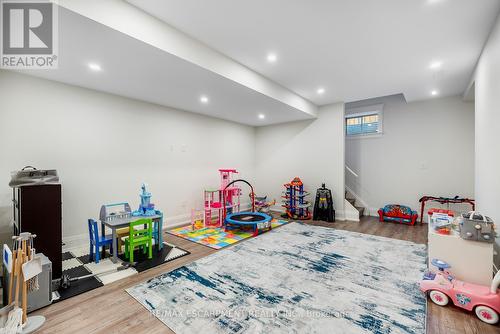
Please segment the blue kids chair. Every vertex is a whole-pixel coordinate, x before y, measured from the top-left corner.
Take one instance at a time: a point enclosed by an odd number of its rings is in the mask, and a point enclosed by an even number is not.
[[[89,261],[94,261],[99,264],[100,256],[100,247],[104,247],[108,244],[110,247],[110,252],[113,252],[112,244],[113,240],[111,235],[105,236],[100,236],[97,223],[94,219],[88,219],[89,236],[90,242],[90,248]],[[94,253],[95,255],[95,261],[94,259]]]

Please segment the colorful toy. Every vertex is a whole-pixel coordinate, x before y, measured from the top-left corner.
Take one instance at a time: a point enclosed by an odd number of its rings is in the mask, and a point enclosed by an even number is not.
[[[333,198],[330,189],[326,188],[325,183],[323,183],[321,187],[317,189],[316,196],[313,213],[313,219],[318,220],[330,222],[335,222],[335,211],[333,205]]]
[[[252,231],[253,236],[256,236],[261,233],[272,229],[272,225],[271,223],[272,217],[266,214],[258,212],[240,212],[227,215],[225,222],[225,232],[231,231],[235,229],[246,231]]]
[[[454,212],[451,210],[436,208],[432,208],[427,212],[428,218],[428,222],[431,223],[432,223],[432,218],[434,214],[439,214],[440,216],[445,215],[446,215],[452,218],[455,216]]]
[[[240,203],[241,189],[237,187],[229,187],[228,185],[233,184],[232,175],[239,173],[234,169],[219,169],[221,180],[220,188],[216,190],[204,190],[204,227],[222,227],[226,213],[239,212],[240,208]],[[222,205],[225,201],[226,206]]]
[[[225,208],[230,208],[224,197],[223,208],[224,206],[224,224],[226,232],[236,229],[243,230],[252,230],[253,236],[257,236],[260,233],[271,230],[272,226],[271,221],[272,217],[266,214],[257,212],[255,210],[255,195],[253,187],[248,181],[241,179],[230,182],[224,189],[223,194],[227,194],[226,189],[232,189],[235,183],[240,182],[247,184],[250,188],[251,212],[227,212]]]
[[[433,208],[428,211],[428,221],[430,226],[435,232],[439,234],[448,235],[452,233],[453,224],[455,220],[454,216],[454,212],[450,210],[435,208]]]
[[[446,306],[451,298],[454,305],[469,311],[474,311],[477,317],[482,321],[489,324],[495,324],[499,321],[500,305],[500,293],[498,289],[500,282],[500,270],[495,276],[490,287],[464,282],[454,278],[447,270],[451,267],[445,262],[434,258],[430,263],[439,269],[438,272],[429,271],[425,273],[423,279],[420,283],[420,287],[421,291],[429,295],[430,299],[436,304],[440,306]]]
[[[433,212],[429,221],[432,228],[439,234],[449,235],[451,232],[452,226],[454,219],[453,215],[448,214],[450,213],[440,212]]]
[[[222,195],[220,190],[210,189],[206,189],[204,192],[204,227],[220,227],[223,225],[222,218]]]
[[[191,214],[191,227],[192,231],[194,231],[200,229],[204,227],[204,215],[203,211],[199,210],[192,209]]]
[[[417,219],[418,215],[416,211],[412,211],[410,207],[401,205],[394,204],[390,204],[378,210],[379,218],[379,222],[398,222],[411,225],[414,225]]]
[[[299,177],[295,177],[291,182],[284,185],[285,189],[282,196],[283,200],[283,206],[286,211],[283,217],[292,219],[305,220],[311,219],[311,214],[310,209],[311,203],[305,198],[310,194],[304,190],[304,186],[303,183]]]
[[[249,229],[248,231],[234,229],[228,232],[221,228],[203,228],[198,230],[192,231],[190,226],[184,226],[172,229],[166,232],[190,241],[204,245],[214,249],[220,249],[234,244],[240,241],[253,237],[254,235],[253,231]],[[288,224],[289,221],[273,219],[272,222],[272,228],[274,228]]]
[[[219,169],[221,180],[221,184],[219,190],[204,190],[204,227],[224,227],[225,233],[234,229],[247,230],[251,230],[254,236],[265,230],[269,230],[272,228],[271,223],[272,217],[256,211],[255,193],[251,184],[247,181],[242,179],[232,180],[233,174],[239,173],[234,169]],[[240,198],[243,190],[235,184],[242,182],[250,186],[251,212],[244,212],[240,213]],[[196,221],[193,215],[192,222]]]
[[[141,187],[141,192],[139,195],[141,200],[140,201],[140,205],[138,209],[138,210],[132,212],[132,216],[153,216],[157,214],[155,210],[155,208],[154,204],[150,203],[151,195],[152,197],[151,193],[146,190],[146,185],[144,182]]]
[[[275,200],[268,202],[267,201],[267,196],[259,197],[260,196],[255,196],[255,203],[256,211],[258,212],[267,213],[270,211],[270,207],[276,204],[276,200]]]

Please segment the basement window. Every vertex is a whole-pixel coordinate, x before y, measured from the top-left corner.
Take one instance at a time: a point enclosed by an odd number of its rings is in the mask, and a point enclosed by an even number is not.
[[[375,106],[350,109],[346,109],[345,124],[346,130],[346,135],[350,137],[372,135],[382,134],[382,111],[383,105],[379,105]]]

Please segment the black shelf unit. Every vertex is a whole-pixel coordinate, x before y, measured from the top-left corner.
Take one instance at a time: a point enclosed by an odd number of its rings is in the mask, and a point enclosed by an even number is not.
[[[29,232],[37,235],[34,241],[34,245],[37,253],[42,253],[49,258],[52,263],[53,278],[60,278],[62,274],[62,189],[60,184],[45,184],[41,185],[29,185],[13,188],[13,201],[14,235],[18,235],[22,232]]]

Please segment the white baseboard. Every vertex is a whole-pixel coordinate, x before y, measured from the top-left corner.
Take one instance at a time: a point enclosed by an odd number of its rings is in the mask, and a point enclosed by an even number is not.
[[[348,219],[346,214],[345,211],[341,210],[336,210],[335,213],[335,217],[336,221],[350,221],[352,220]]]
[[[345,212],[342,210],[336,210],[335,212],[336,220],[341,221],[345,221],[349,219],[346,219]],[[285,211],[283,207],[279,206],[272,206],[269,210],[277,213],[284,213]],[[358,220],[359,222],[359,219]]]
[[[344,200],[344,209],[345,207],[344,214],[345,220],[357,222],[359,222],[359,218],[360,216],[359,212],[350,202],[345,199]]]
[[[345,214],[343,218],[344,219],[339,219],[341,218],[337,219],[340,220],[352,222],[358,222],[360,221],[359,217],[359,213],[357,214],[350,212],[346,214]]]

